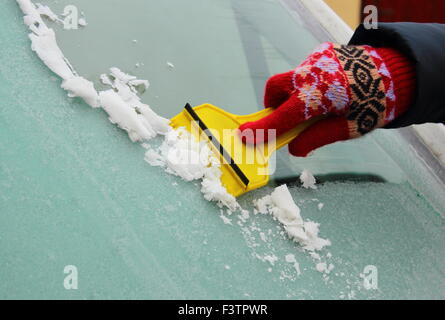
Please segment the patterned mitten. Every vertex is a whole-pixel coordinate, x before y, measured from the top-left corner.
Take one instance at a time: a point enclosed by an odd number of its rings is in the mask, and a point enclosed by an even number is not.
[[[246,123],[240,126],[240,130],[253,129],[253,135],[246,134],[242,136],[245,142],[250,143],[264,142],[268,134],[255,135],[255,129],[275,129],[277,137],[300,123],[317,116],[325,115],[326,117],[309,127],[288,145],[290,153],[295,156],[306,156],[313,150],[330,143],[359,137],[377,128],[384,126],[405,112],[413,101],[416,83],[414,63],[393,49],[387,48],[375,48],[368,46],[347,46],[330,43],[323,43],[304,61],[294,70],[273,76],[267,81],[264,102],[266,107],[277,108],[272,114],[258,121]]]

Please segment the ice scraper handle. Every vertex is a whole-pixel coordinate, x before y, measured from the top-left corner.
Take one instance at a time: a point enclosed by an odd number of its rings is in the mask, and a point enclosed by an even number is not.
[[[379,127],[383,127],[404,113],[411,105],[416,84],[414,63],[394,49],[386,48],[375,48],[368,46],[347,46],[330,43],[323,43],[305,60],[295,69],[272,77],[266,82],[264,105],[271,111],[259,120],[243,123],[240,128],[244,142],[250,144],[267,142],[268,134],[256,134],[269,129],[276,130],[278,148],[281,143],[289,143],[289,152],[295,156],[306,156],[313,150],[330,143],[359,137]],[[297,137],[293,138],[296,129],[304,123],[312,124],[305,127]],[[306,121],[315,119],[321,116],[325,119],[311,123]],[[251,129],[254,135],[244,134],[246,129]]]
[[[319,116],[310,119],[301,123],[300,123],[291,129],[283,133],[276,137],[275,144],[275,151],[287,145],[292,141],[307,128],[316,122],[324,118],[323,116]],[[255,113],[247,115],[236,116],[237,121],[242,124],[247,123],[253,123],[269,116],[276,111],[272,108],[264,108],[264,109]],[[248,139],[247,135],[251,133],[245,131],[244,129],[242,139],[244,140]],[[269,133],[265,132],[263,133],[267,135]]]

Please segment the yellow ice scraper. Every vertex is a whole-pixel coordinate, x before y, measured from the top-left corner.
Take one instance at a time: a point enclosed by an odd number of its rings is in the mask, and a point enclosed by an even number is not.
[[[220,161],[222,173],[221,182],[228,192],[236,197],[250,191],[266,185],[269,180],[269,158],[275,151],[289,143],[305,129],[318,119],[305,122],[282,135],[265,143],[255,145],[244,144],[237,130],[240,125],[247,122],[256,121],[272,113],[273,108],[266,108],[250,115],[238,115],[232,114],[210,104],[205,104],[193,107],[187,104],[182,112],[171,119],[171,126],[176,129],[184,126],[199,141],[206,139]]]

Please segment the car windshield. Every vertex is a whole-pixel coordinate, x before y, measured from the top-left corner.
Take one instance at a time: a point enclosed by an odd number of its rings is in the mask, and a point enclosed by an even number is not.
[[[20,10],[14,1],[1,3],[0,17],[9,27],[0,31],[5,45],[0,70],[2,80],[0,164],[0,231],[3,239],[0,293],[3,297],[90,298],[369,298],[445,298],[443,266],[445,262],[445,249],[443,184],[428,155],[409,130],[378,130],[361,139],[326,146],[305,159],[291,157],[284,147],[276,156],[276,171],[269,186],[243,195],[238,202],[252,213],[245,224],[235,215],[221,219],[222,209],[203,199],[198,183],[186,182],[144,162],[144,149],[129,141],[126,133],[109,123],[103,111],[89,107],[79,99],[67,98],[58,79],[32,53]],[[185,104],[211,103],[235,114],[247,114],[263,109],[263,89],[268,76],[294,68],[321,42],[333,39],[300,1],[258,0],[178,0],[156,1],[132,0],[39,0],[59,15],[73,3],[88,24],[75,30],[67,30],[59,23],[44,20],[56,33],[59,46],[76,71],[101,89],[100,75],[115,67],[151,83],[141,97],[156,113],[169,118],[180,112]],[[253,214],[252,201],[272,192],[274,187],[286,183],[304,218],[320,222],[320,235],[333,243],[319,261],[285,236],[278,223],[269,216]],[[61,267],[72,264],[78,267],[83,290],[71,292],[64,289],[59,280]],[[377,268],[381,280],[377,290],[367,290],[363,284],[363,274],[369,266]],[[317,190],[301,188],[298,178],[304,168],[311,171],[319,182]],[[321,262],[334,266],[330,273],[320,273],[315,266]],[[298,262],[299,270],[285,258],[293,254]]]

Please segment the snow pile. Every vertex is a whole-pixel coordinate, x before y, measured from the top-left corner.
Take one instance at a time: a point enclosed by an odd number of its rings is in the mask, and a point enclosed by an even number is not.
[[[148,105],[142,103],[137,93],[137,88],[142,86],[145,90],[148,86],[148,80],[139,80],[122,72],[116,68],[111,68],[111,73],[109,77],[105,75],[101,76],[102,81],[114,88],[107,91],[97,92],[92,82],[78,75],[63,54],[57,44],[56,37],[53,29],[47,27],[41,18],[41,14],[54,19],[54,15],[48,7],[41,5],[37,7],[29,0],[16,0],[25,15],[24,22],[32,32],[28,35],[32,43],[32,49],[49,68],[63,80],[61,87],[67,91],[70,97],[80,97],[93,108],[101,107],[108,113],[110,121],[128,132],[131,141],[139,141],[151,139],[158,134],[162,134],[168,131],[168,120],[161,117],[152,111]]]
[[[57,44],[54,31],[46,26],[35,6],[28,0],[17,0],[24,14],[24,23],[28,26],[31,31],[29,37],[32,43],[31,48],[50,69],[64,80],[74,77],[75,74],[71,66],[61,51]]]
[[[187,181],[201,180],[201,191],[206,200],[216,202],[220,208],[226,207],[227,214],[231,215],[232,211],[240,211],[237,222],[250,238],[251,233],[248,228],[243,226],[249,217],[249,211],[242,209],[235,199],[221,183],[220,163],[206,141],[197,141],[194,136],[183,128],[174,131],[169,125],[169,120],[158,115],[146,104],[142,103],[139,94],[149,87],[148,81],[138,79],[134,76],[125,73],[115,67],[110,69],[109,75],[103,74],[100,78],[103,84],[111,88],[107,90],[97,91],[91,81],[79,76],[58,47],[54,31],[46,26],[41,17],[44,16],[60,24],[61,20],[47,6],[39,5],[35,6],[30,0],[16,0],[24,14],[24,21],[31,31],[29,37],[32,43],[32,49],[47,66],[62,79],[61,87],[68,92],[68,97],[79,97],[92,107],[105,109],[111,122],[127,132],[131,141],[140,143],[147,150],[144,157],[149,164],[163,168],[167,173],[175,175]],[[255,201],[256,213],[270,214],[282,224],[289,237],[301,245],[318,263],[315,269],[326,274],[333,270],[333,265],[320,261],[320,257],[315,251],[330,245],[330,241],[319,237],[319,224],[311,221],[304,221],[300,214],[300,210],[293,200],[286,185],[277,188],[269,195]],[[316,189],[316,180],[309,171],[303,170],[300,179],[304,188]],[[302,273],[293,253],[285,256],[285,261],[293,265],[298,275]],[[164,138],[161,145],[155,149],[145,142],[161,134]],[[279,260],[275,254],[256,256],[272,266]],[[225,216],[221,209],[221,218],[225,224],[232,225],[232,219]],[[265,243],[273,231],[267,233],[259,232],[260,238]],[[166,64],[171,70],[175,67],[170,61]],[[319,203],[318,210],[322,210],[323,204]],[[262,231],[252,225],[252,230]],[[86,21],[82,21],[80,25],[86,25]]]
[[[220,179],[221,175],[220,164],[206,142],[197,142],[192,135],[184,129],[174,130],[169,126],[169,120],[158,115],[147,105],[142,103],[138,94],[149,87],[148,81],[139,79],[123,72],[117,68],[111,68],[109,75],[103,74],[99,79],[111,89],[97,92],[92,82],[78,75],[63,54],[57,44],[54,31],[46,26],[41,17],[42,14],[54,21],[57,17],[48,7],[40,5],[36,7],[30,0],[16,0],[25,16],[24,21],[31,31],[29,37],[32,43],[32,48],[43,62],[56,74],[62,79],[62,88],[66,90],[70,97],[80,97],[93,108],[101,107],[107,112],[110,121],[126,131],[133,142],[141,142],[146,149],[145,159],[150,165],[162,167],[166,172],[178,176],[187,181],[201,180],[201,190],[206,200],[217,202],[220,207],[226,206],[230,211],[241,210],[240,221],[244,221],[249,218],[249,213],[241,208],[234,197],[227,192]],[[277,187],[271,195],[255,201],[258,211],[262,213],[269,213],[282,223],[290,238],[301,244],[304,249],[312,251],[321,249],[325,246],[330,245],[330,241],[318,237],[319,224],[309,221],[304,222],[300,215],[300,211],[294,202],[286,186]],[[315,178],[305,169],[300,178],[304,187],[315,189]],[[160,134],[166,136],[160,148],[153,149],[144,142]]]
[[[51,8],[46,5],[44,5],[40,3],[36,3],[36,8],[41,17],[45,17],[51,21],[60,24],[64,24],[64,22],[62,18],[61,17],[65,17],[69,14],[65,11],[60,17],[56,14],[51,10]],[[83,12],[81,12],[82,16],[83,17],[79,18],[77,22],[79,26],[84,27],[88,25],[88,24],[85,17]]]
[[[286,185],[283,185],[278,187],[269,195],[254,201],[255,206],[258,212],[264,214],[270,214],[282,224],[289,237],[300,244],[306,250],[312,251],[317,250],[321,250],[322,248],[331,244],[329,240],[318,237],[319,229],[319,224],[311,221],[304,221],[301,216],[299,207],[295,203]]]
[[[111,68],[109,75],[104,74],[100,77],[103,84],[108,85],[111,89],[97,92],[92,82],[78,75],[63,54],[57,44],[54,31],[46,26],[40,15],[48,16],[52,21],[57,17],[48,7],[41,5],[37,7],[29,0],[16,0],[25,16],[24,21],[31,31],[29,37],[32,43],[32,49],[49,68],[62,79],[62,88],[66,90],[70,97],[80,97],[93,108],[102,107],[107,113],[111,122],[127,132],[132,142],[143,142],[153,138],[159,134],[167,136],[158,153],[151,149],[146,153],[145,158],[149,164],[165,167],[167,172],[175,174],[188,181],[202,179],[202,185],[201,190],[208,201],[216,201],[221,206],[225,205],[231,210],[237,210],[239,206],[235,199],[221,184],[220,179],[221,173],[218,162],[211,155],[211,151],[207,145],[194,141],[192,137],[186,134],[184,130],[176,132],[169,125],[169,120],[158,115],[147,105],[142,103],[138,93],[149,88],[148,80],[140,80],[123,72],[117,68]]]
[[[25,15],[24,21],[31,31],[29,37],[32,43],[31,47],[50,70],[63,79],[62,88],[68,91],[70,97],[80,97],[92,107],[99,107],[98,94],[94,88],[93,83],[78,75],[63,54],[57,44],[56,37],[53,29],[48,28],[41,18],[41,15],[47,16],[52,20],[57,17],[47,6],[39,5],[37,9],[29,0],[17,0],[18,4]]]
[[[316,180],[312,174],[312,173],[307,170],[303,170],[303,171],[300,176],[300,180],[302,184],[303,187],[307,189],[309,188],[312,189],[317,189],[316,185],[315,187],[316,181]]]
[[[99,96],[97,92],[94,87],[93,83],[80,76],[73,76],[63,81],[61,87],[67,91],[69,97],[80,97],[89,105],[94,108],[100,107]]]
[[[166,134],[169,129],[169,120],[159,116],[147,105],[141,102],[138,92],[138,88],[142,87],[144,91],[148,88],[149,84],[147,80],[140,80],[133,76],[126,74],[116,67],[110,69],[110,75],[101,74],[101,82],[113,88],[99,93],[100,103],[109,116],[109,120],[117,125],[128,133],[129,137],[133,142],[147,140],[154,138],[158,134]]]
[[[220,178],[221,176],[220,163],[218,159],[214,156],[213,152],[205,141],[198,142],[188,131],[183,128],[176,130],[170,129],[165,138],[161,146],[156,150],[150,148],[145,155],[145,159],[149,164],[163,167],[166,172],[178,176],[187,181],[202,179],[201,184],[201,191],[207,201],[215,201],[221,206],[225,206],[233,211],[240,208],[235,198],[222,186]]]

